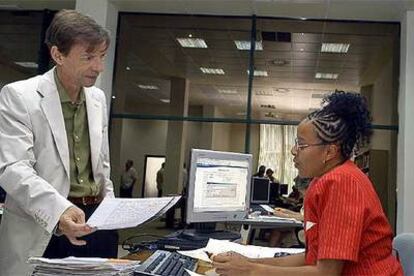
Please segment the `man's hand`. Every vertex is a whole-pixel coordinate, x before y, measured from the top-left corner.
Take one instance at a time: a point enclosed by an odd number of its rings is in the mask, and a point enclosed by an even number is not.
[[[82,240],[78,240],[77,238],[93,233],[94,229],[85,224],[85,215],[82,210],[75,206],[72,206],[65,210],[65,211],[61,216],[59,220],[59,226],[58,230],[68,238],[70,242],[74,245],[83,246],[81,245],[86,245],[86,241]]]
[[[254,263],[250,262],[248,258],[234,252],[226,252],[213,257],[213,266],[215,267],[216,273],[222,276],[230,276],[234,275],[239,276],[247,276],[254,275]]]

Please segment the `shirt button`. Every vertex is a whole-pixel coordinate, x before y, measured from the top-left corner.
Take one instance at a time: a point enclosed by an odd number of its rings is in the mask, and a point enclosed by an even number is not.
[[[79,141],[79,136],[77,135],[75,135],[75,141]]]
[[[82,183],[83,183],[83,179],[80,179],[79,182]]]
[[[80,161],[80,157],[76,157],[76,160],[79,161]]]

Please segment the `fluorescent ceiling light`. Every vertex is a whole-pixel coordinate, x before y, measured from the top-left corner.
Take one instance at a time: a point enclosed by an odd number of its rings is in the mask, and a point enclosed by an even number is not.
[[[38,68],[38,64],[34,62],[13,62],[16,64],[23,67],[28,68]]]
[[[316,79],[323,79],[336,80],[338,78],[339,74],[335,73],[316,73],[315,76]]]
[[[261,108],[270,109],[276,109],[275,105],[271,104],[261,104],[260,106]]]
[[[238,92],[237,90],[231,89],[218,89],[218,92],[222,94],[237,94]]]
[[[207,44],[206,44],[205,40],[198,38],[177,38],[177,40],[183,48],[208,48]]]
[[[161,102],[166,103],[170,103],[170,99],[160,99]]]
[[[241,116],[246,116],[246,112],[240,112],[236,113],[236,115]]]
[[[255,90],[255,95],[260,96],[273,96],[274,94],[272,91],[260,90],[256,91]]]
[[[251,41],[237,40],[234,41],[234,42],[238,50],[250,50],[251,46]],[[255,50],[263,50],[262,41],[256,41],[255,44]]]
[[[19,5],[9,4],[1,4],[0,6],[0,10],[20,10],[22,9]]]
[[[311,98],[317,99],[321,99],[324,98],[325,94],[317,93],[313,94],[312,93]]]
[[[275,91],[279,93],[288,93],[290,90],[287,88],[276,88]]]
[[[267,71],[259,70],[254,70],[254,74],[252,75],[259,77],[266,77],[268,76],[268,72]],[[249,74],[249,70],[247,70],[248,75]]]
[[[347,53],[349,49],[350,45],[351,44],[343,43],[322,43],[321,50],[321,52],[326,53]]]
[[[140,84],[136,85],[141,89],[150,90],[158,90],[159,88],[160,87],[153,85],[149,85]]]
[[[209,74],[224,75],[225,73],[223,69],[219,68],[212,68],[200,67],[200,70],[205,74]]]

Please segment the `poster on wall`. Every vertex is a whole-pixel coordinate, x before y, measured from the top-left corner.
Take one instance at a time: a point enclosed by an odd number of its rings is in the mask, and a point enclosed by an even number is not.
[[[142,197],[157,197],[158,193],[157,184],[156,182],[157,174],[161,168],[163,163],[165,162],[165,156],[153,155],[146,155],[145,157],[143,182],[142,191]]]

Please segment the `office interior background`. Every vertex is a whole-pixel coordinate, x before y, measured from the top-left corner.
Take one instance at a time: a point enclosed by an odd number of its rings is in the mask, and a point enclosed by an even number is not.
[[[290,153],[298,122],[320,106],[322,97],[336,89],[361,93],[367,97],[373,120],[374,132],[371,144],[354,159],[372,179],[389,220],[398,232],[414,231],[414,223],[409,218],[409,210],[413,208],[410,198],[414,191],[412,145],[414,130],[410,125],[414,69],[414,1],[339,1],[335,0],[295,1],[272,0],[240,1],[199,1],[195,0],[151,1],[83,0],[41,1],[0,1],[0,86],[44,72],[51,66],[46,47],[42,42],[44,33],[55,11],[65,8],[77,9],[90,15],[111,31],[112,42],[106,62],[108,66],[96,85],[105,91],[110,107],[110,135],[112,178],[117,191],[125,160],[132,159],[139,175],[133,195],[141,197],[146,155],[166,156],[166,194],[181,191],[184,163],[188,167],[189,150],[195,148],[251,153],[253,157],[253,171],[263,164],[275,170],[274,176],[282,182],[292,184],[295,174]]]

